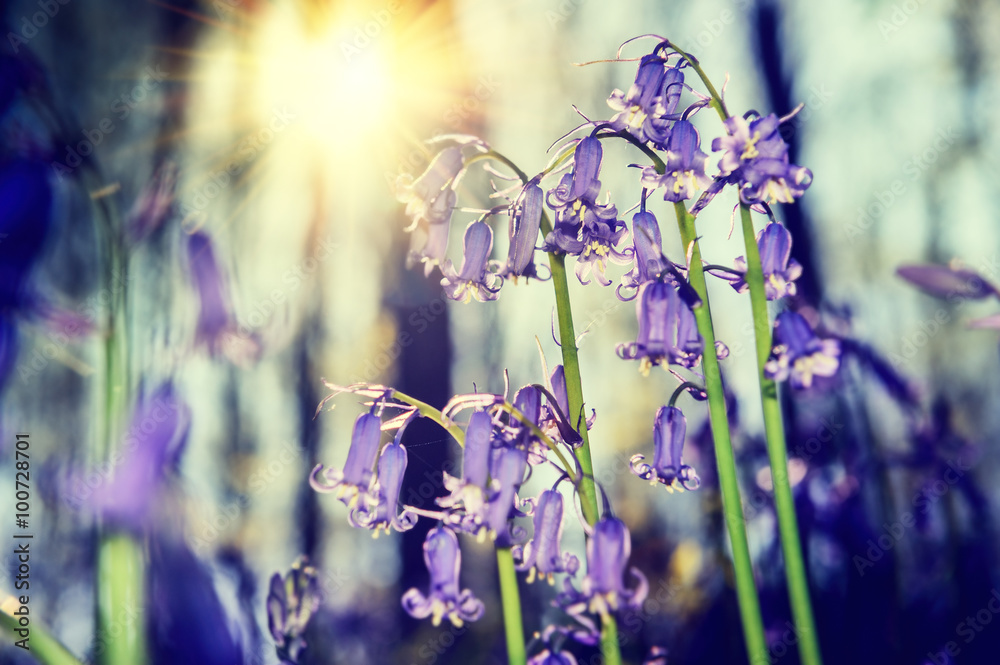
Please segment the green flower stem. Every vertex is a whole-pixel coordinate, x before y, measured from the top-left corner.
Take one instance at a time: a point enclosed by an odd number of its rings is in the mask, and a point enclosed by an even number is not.
[[[497,557],[508,657],[509,665],[524,665],[526,661],[526,646],[524,638],[522,617],[517,576],[512,555],[511,548],[497,548]]]
[[[129,665],[146,662],[145,621],[145,556],[142,543],[128,535],[109,530],[99,522],[98,527],[100,535],[97,554],[96,617],[97,634],[111,636],[101,657],[103,665]],[[96,224],[103,255],[104,285],[114,296],[109,304],[105,325],[104,419],[95,447],[96,457],[106,463],[110,463],[120,441],[131,398],[131,383],[127,327],[127,292],[128,276],[122,272],[128,269],[127,252],[124,242],[125,230],[112,205],[103,196],[94,200]],[[82,181],[87,192],[97,191],[103,183],[96,165],[83,171]],[[124,616],[132,616],[130,621],[121,621]]]
[[[42,624],[36,616],[30,619],[29,647],[31,656],[44,665],[81,665],[80,661],[75,658],[61,643],[52,636],[47,627]],[[19,604],[12,602],[14,597],[9,597],[3,604],[0,614],[0,628],[4,628],[1,632],[8,633],[12,642],[23,639],[16,631],[22,628],[17,617],[12,616],[8,611],[14,611],[7,607],[11,603],[15,609]]]
[[[783,420],[775,381],[764,376],[764,368],[771,351],[771,325],[768,315],[766,294],[759,253],[749,207],[741,203],[740,210],[746,252],[747,270],[745,279],[749,287],[754,325],[759,378],[767,445],[774,490],[774,496],[792,613],[798,636],[799,654],[804,665],[821,665],[822,661],[819,648],[793,499],[787,471],[787,451]]]
[[[511,665],[526,665],[526,644],[524,638],[522,614],[518,583],[512,555],[510,548],[497,548],[496,552],[505,632],[508,651],[508,660]],[[393,389],[392,397],[417,408],[421,415],[430,419],[447,431],[464,448],[464,431],[444,416],[441,411],[417,399]],[[523,420],[528,419],[518,410],[510,406],[508,412]]]
[[[694,218],[679,201],[675,209],[682,242],[689,257],[689,281],[701,300],[701,305],[694,309],[698,329],[704,341],[703,367],[709,404],[709,412],[725,519],[731,543],[737,595],[747,651],[753,664],[770,663],[750,555],[745,522],[743,513],[734,454],[731,442],[725,398],[715,346],[715,338],[700,250],[697,238]]]

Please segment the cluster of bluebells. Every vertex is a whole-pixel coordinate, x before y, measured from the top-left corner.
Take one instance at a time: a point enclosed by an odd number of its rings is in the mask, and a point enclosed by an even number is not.
[[[682,459],[687,427],[685,414],[673,404],[683,391],[705,400],[700,370],[706,352],[725,359],[729,350],[720,342],[706,350],[699,323],[703,302],[690,279],[691,246],[677,263],[665,255],[659,222],[652,208],[657,195],[680,215],[695,216],[728,187],[736,192],[739,202],[770,219],[756,237],[767,300],[792,302],[803,267],[791,257],[792,234],[773,217],[772,203],[792,203],[810,187],[812,172],[791,162],[780,127],[792,117],[749,113],[728,117],[707,152],[694,121],[703,108],[725,108],[722,101],[697,92],[689,82],[699,76],[688,56],[663,39],[640,60],[632,86],[610,94],[611,118],[585,122],[558,146],[546,169],[530,177],[478,138],[456,135],[439,137],[430,143],[436,150],[423,174],[399,177],[396,194],[405,205],[412,240],[407,264],[423,264],[425,276],[438,269],[445,296],[460,302],[496,300],[505,284],[550,278],[552,263],[573,260],[578,282],[613,286],[620,301],[635,301],[637,337],[616,347],[619,358],[636,362],[644,375],[658,365],[679,381],[676,392],[653,418],[651,459],[638,452],[630,461],[634,475],[672,490],[694,490],[701,484],[696,471]],[[583,475],[575,459],[581,428],[594,424],[581,413],[571,413],[561,366],[542,385],[524,386],[513,396],[477,393],[457,396],[437,414],[439,423],[464,443],[462,476],[443,476],[448,495],[437,499],[435,511],[400,505],[400,487],[408,463],[402,433],[413,418],[432,416],[389,387],[369,384],[330,388],[367,396],[368,412],[358,416],[344,468],[315,467],[310,482],[317,491],[332,493],[347,506],[350,524],[374,531],[407,531],[421,517],[437,520],[423,547],[431,584],[404,592],[402,603],[411,616],[459,625],[482,617],[484,606],[460,581],[461,557],[458,533],[512,549],[517,569],[533,580],[563,581],[554,602],[566,613],[566,625],[548,627],[543,634],[593,644],[599,637],[598,621],[642,603],[648,589],[644,576],[629,565],[630,533],[606,503],[597,523],[582,526],[588,535],[585,565],[560,548],[567,507],[560,486],[572,486]],[[789,306],[777,316],[766,376],[798,388],[810,388],[818,377],[831,377],[839,367],[840,341],[820,338],[807,318]],[[604,140],[623,139],[641,150],[653,163],[636,171],[637,199],[630,225],[603,186]],[[508,201],[465,222],[460,262],[447,257],[453,219],[468,210],[459,206],[458,185],[475,164],[498,165],[486,170],[497,180],[517,181],[507,188],[493,183],[494,196]],[[747,291],[748,261],[740,257],[732,268],[706,264],[702,270],[740,292]],[[536,497],[521,496],[525,480],[534,470],[559,467],[558,480]],[[549,639],[531,662],[576,662]],[[494,219],[506,220],[507,259],[494,257]],[[620,278],[612,277],[609,264],[624,266]],[[719,154],[715,171],[711,171],[709,152]],[[532,535],[517,520],[531,518]],[[392,442],[382,443],[383,432],[395,432]]]

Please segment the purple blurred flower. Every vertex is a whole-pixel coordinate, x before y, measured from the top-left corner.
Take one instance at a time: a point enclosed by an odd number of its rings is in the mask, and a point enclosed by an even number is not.
[[[618,356],[625,360],[641,359],[640,370],[646,373],[652,365],[676,364],[688,368],[694,368],[700,361],[704,345],[703,340],[698,332],[694,315],[689,305],[685,303],[676,287],[667,282],[655,281],[641,285],[637,306],[639,329],[636,342],[622,344],[617,347]]]
[[[693,198],[698,191],[706,187],[710,183],[710,179],[705,173],[705,164],[708,156],[700,149],[698,132],[691,123],[685,120],[679,120],[673,124],[666,147],[667,153],[665,174],[660,175],[651,167],[644,168],[642,176],[642,183],[645,188],[651,190],[661,187],[665,188],[664,201],[677,202]]]
[[[522,571],[530,570],[527,582],[532,583],[536,576],[540,579],[547,579],[550,584],[554,584],[554,575],[560,573],[575,574],[579,566],[577,558],[569,552],[562,552],[560,543],[563,529],[563,497],[557,490],[546,490],[540,496],[534,511],[534,536],[524,547],[516,546],[513,551],[515,560],[520,560],[516,570]]]
[[[424,263],[424,276],[429,276],[435,266],[441,265],[445,260],[451,226],[447,224],[429,224],[423,221],[411,232],[411,244],[406,260],[406,268],[411,269],[418,263]]]
[[[455,627],[461,627],[465,622],[478,620],[484,612],[483,603],[468,589],[460,590],[459,578],[461,563],[461,554],[457,537],[451,529],[444,527],[439,527],[429,531],[424,544],[424,560],[430,574],[430,586],[429,593],[425,595],[416,588],[409,589],[402,597],[402,606],[414,618],[421,619],[431,616],[433,625],[440,625],[443,618],[447,618]]]
[[[507,262],[502,274],[506,277],[524,276],[537,278],[537,268],[533,260],[543,212],[544,194],[536,181],[532,180],[524,187],[516,200],[511,206],[509,213],[510,220],[509,235],[510,242]]]
[[[632,221],[633,252],[634,264],[631,270],[624,275],[616,292],[619,298],[625,301],[634,299],[638,292],[639,287],[644,283],[658,279],[661,273],[667,268],[669,263],[662,251],[662,242],[660,228],[654,215],[649,212],[640,212],[635,214]],[[622,288],[634,290],[630,295],[623,295]]]
[[[282,661],[295,663],[307,645],[304,636],[307,627],[320,604],[320,592],[315,568],[308,565],[306,557],[300,557],[293,565],[289,573],[283,578],[278,572],[272,576],[266,603],[269,630],[274,640],[278,656]]]
[[[595,524],[593,533],[587,544],[587,557],[588,571],[582,582],[580,592],[574,588],[570,579],[566,578],[564,590],[556,600],[568,614],[579,617],[586,612],[606,616],[624,607],[639,608],[648,593],[648,584],[644,575],[636,568],[631,568],[631,573],[637,583],[634,589],[627,589],[624,578],[631,550],[630,534],[624,523],[614,517],[605,516]]]
[[[317,464],[310,476],[310,485],[314,490],[324,493],[335,492],[335,497],[352,509],[360,502],[367,502],[376,456],[378,455],[381,432],[381,420],[372,413],[365,413],[358,416],[354,425],[350,447],[344,469],[324,468],[323,464]]]
[[[228,343],[234,336],[235,325],[225,275],[216,255],[211,238],[203,231],[197,231],[188,236],[187,251],[192,280],[199,295],[200,307],[196,331],[196,343],[205,345],[213,356],[224,350]]]
[[[126,233],[131,244],[137,243],[158,229],[166,219],[173,205],[177,178],[177,166],[171,162],[166,162],[155,171],[151,179],[141,190],[128,214],[125,224]]]
[[[686,434],[686,419],[683,413],[675,407],[663,406],[657,412],[654,422],[654,455],[652,465],[642,462],[644,455],[637,454],[631,458],[630,466],[634,474],[654,484],[658,482],[670,489],[678,487],[688,490],[697,489],[701,482],[692,467],[682,463],[682,455]]]
[[[767,300],[776,300],[786,296],[796,296],[795,280],[801,276],[802,266],[796,261],[790,258],[792,240],[791,235],[783,225],[770,222],[757,236],[757,243],[761,259],[761,264]],[[736,270],[741,274],[725,273],[712,273],[730,282],[734,289],[741,293],[749,289],[745,279],[747,268],[745,257],[740,256],[735,261]]]
[[[31,269],[39,257],[50,228],[52,204],[52,191],[48,168],[41,163],[22,159],[0,161],[0,312],[7,310],[20,310],[30,306],[33,299],[25,286]]]
[[[493,236],[491,227],[485,221],[476,221],[469,224],[465,232],[464,245],[464,253],[461,270],[456,272],[450,260],[446,260],[441,267],[443,277],[441,282],[447,296],[451,299],[467,303],[473,298],[481,302],[497,300],[503,278],[491,272],[489,258],[492,250]]]
[[[533,656],[527,661],[527,665],[578,665],[578,660],[570,653],[565,651],[553,652],[546,649]]]
[[[399,496],[407,463],[407,451],[400,441],[403,428],[399,429],[395,442],[384,447],[378,462],[378,473],[373,496],[367,501],[363,502],[352,511],[351,516],[352,525],[359,526],[370,529],[376,538],[382,529],[388,534],[392,528],[401,533],[410,529],[416,524],[417,516],[408,509],[399,510]]]
[[[490,414],[484,411],[476,411],[471,416],[465,435],[462,478],[458,479],[444,471],[444,484],[450,495],[436,499],[438,505],[451,511],[463,510],[457,528],[485,540],[487,533],[487,496],[489,472],[493,435],[493,422]]]
[[[190,417],[189,407],[176,395],[172,383],[161,384],[152,394],[141,397],[136,405],[130,425],[121,444],[118,466],[107,471],[110,480],[95,490],[89,500],[90,504],[107,522],[139,532],[148,526],[155,510],[161,503],[161,491],[165,484],[168,470],[175,464],[186,439]]]
[[[796,197],[801,196],[811,183],[812,175],[809,169],[788,163],[788,147],[779,131],[780,121],[773,113],[748,122],[744,117],[732,116],[724,122],[729,135],[713,139],[712,151],[726,150],[718,166],[725,181],[739,183],[741,200],[747,203],[770,202],[792,203]]]
[[[804,317],[794,311],[785,311],[777,317],[774,327],[774,343],[771,356],[765,367],[765,375],[777,381],[789,380],[794,388],[808,388],[812,386],[814,376],[829,377],[833,376],[839,367],[840,345],[836,339],[819,339]]]
[[[906,265],[898,267],[895,273],[927,294],[940,298],[965,300],[966,299],[983,299],[992,296],[1000,296],[1000,290],[974,270],[958,266],[918,265]]]

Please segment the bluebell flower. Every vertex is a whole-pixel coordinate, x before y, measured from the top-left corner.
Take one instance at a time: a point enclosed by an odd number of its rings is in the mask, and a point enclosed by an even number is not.
[[[426,595],[414,587],[410,589],[402,596],[402,606],[414,618],[421,619],[431,616],[433,625],[440,625],[442,619],[447,618],[455,627],[461,627],[465,622],[478,620],[484,612],[483,603],[468,589],[461,590],[459,579],[461,563],[461,554],[457,537],[452,530],[446,527],[439,527],[429,531],[424,544],[424,560],[430,574],[430,589]]]
[[[779,131],[780,120],[773,114],[749,120],[738,116],[729,117],[724,123],[728,132],[727,136],[713,139],[712,151],[726,150],[719,164],[721,174],[727,182],[735,182],[739,184],[741,200],[746,203],[769,202],[791,203],[805,191],[811,183],[812,173],[806,168],[788,162],[788,147]]]
[[[450,260],[445,261],[441,268],[443,276],[441,282],[446,294],[450,299],[467,303],[473,298],[481,302],[497,300],[503,278],[491,272],[489,259],[492,249],[493,240],[492,229],[485,221],[476,221],[469,224],[466,230],[464,240],[464,252],[461,270],[456,272]]]
[[[398,200],[406,204],[406,215],[412,219],[411,229],[422,221],[432,224],[444,224],[450,221],[454,200],[454,193],[450,186],[463,167],[464,161],[461,147],[451,146],[440,151],[431,161],[424,173],[414,180],[411,175],[400,176],[396,184],[396,195]]]
[[[632,219],[633,255],[634,265],[622,278],[616,293],[620,299],[627,301],[635,298],[641,284],[658,279],[663,271],[667,269],[669,262],[663,254],[661,234],[657,220],[652,213],[644,211],[635,214]],[[622,288],[632,290],[623,294]]]
[[[794,388],[808,388],[812,386],[814,376],[827,377],[833,376],[839,367],[840,345],[837,339],[819,339],[803,316],[794,311],[786,311],[777,316],[774,326],[774,342],[771,356],[765,366],[764,372],[767,377],[779,381],[789,379]]]
[[[640,359],[640,371],[646,373],[652,365],[676,364],[690,369],[696,366],[700,361],[704,346],[703,340],[698,332],[694,314],[675,286],[662,280],[642,284],[637,302],[638,334],[635,342],[622,344],[617,347],[618,356],[625,360]]]
[[[654,53],[645,55],[641,60],[634,81],[627,94],[615,89],[607,101],[610,107],[618,112],[609,123],[616,131],[627,131],[642,142],[651,142],[660,148],[667,139],[670,121],[678,118],[676,111],[684,85],[683,72],[677,67],[669,67],[664,57]]]
[[[625,578],[631,546],[630,535],[624,523],[612,516],[604,516],[594,526],[593,533],[587,543],[587,574],[582,580],[580,592],[574,588],[570,579],[566,578],[564,590],[556,600],[568,614],[578,617],[586,612],[606,616],[621,609],[640,607],[648,593],[648,583],[644,575],[636,568],[631,568],[631,575],[636,581],[635,588],[627,588]]]
[[[406,266],[409,270],[419,263],[423,263],[425,276],[429,276],[435,267],[441,265],[445,260],[450,232],[450,224],[430,224],[422,221],[412,232],[410,238],[410,247],[406,259]]]
[[[517,448],[507,448],[500,451],[493,466],[492,475],[495,486],[487,510],[489,536],[495,541],[497,547],[509,547],[513,544],[514,534],[510,527],[511,516],[515,509],[516,493],[523,481],[527,465],[527,452]]]
[[[450,495],[436,499],[438,505],[451,511],[464,510],[456,527],[461,530],[484,539],[487,533],[487,497],[493,436],[493,419],[487,411],[476,411],[471,416],[466,430],[463,454],[463,467],[461,479],[456,478],[444,471],[444,484]]]
[[[693,198],[698,191],[708,186],[711,180],[705,173],[705,164],[708,156],[700,149],[698,132],[690,122],[685,120],[678,120],[672,126],[666,146],[667,154],[665,162],[665,172],[661,175],[652,167],[644,168],[642,176],[642,183],[645,188],[651,190],[661,187],[665,188],[664,201],[677,202]]]
[[[135,407],[130,424],[114,460],[117,467],[107,472],[107,481],[95,490],[89,500],[90,504],[106,522],[138,532],[148,527],[155,512],[162,502],[162,491],[167,481],[168,471],[173,468],[186,441],[190,419],[190,411],[186,403],[178,397],[171,382],[165,382],[150,394],[140,397]]]
[[[547,399],[538,427],[554,441],[562,441],[574,447],[583,442],[578,430],[584,426],[589,430],[596,419],[596,411],[584,422],[581,414],[573,415],[569,413],[569,403],[564,368],[562,364],[558,364],[553,368],[548,381],[550,390],[555,400],[555,404],[550,404]]]
[[[310,485],[314,490],[324,493],[335,493],[336,498],[352,509],[360,502],[367,501],[371,484],[376,457],[378,453],[381,434],[381,420],[372,413],[365,413],[358,416],[355,422],[347,458],[343,470],[325,467],[318,463],[310,475]]]
[[[527,665],[579,665],[577,660],[569,651],[560,651],[554,652],[547,649],[545,649],[528,659]]]
[[[307,645],[304,636],[307,627],[320,604],[320,591],[316,571],[312,566],[307,565],[307,557],[300,557],[293,565],[288,574],[284,578],[277,572],[271,578],[266,604],[269,630],[274,641],[278,657],[284,662],[296,663]]]
[[[802,275],[802,266],[791,257],[792,236],[782,224],[770,223],[757,235],[757,243],[760,256],[765,289],[767,300],[776,300],[786,296],[795,296],[797,291],[795,281]],[[745,277],[747,266],[745,258],[740,256],[734,262],[738,274],[712,272],[717,276],[730,281],[735,290],[742,293],[748,289]]]
[[[533,179],[522,190],[510,209],[509,238],[510,242],[507,262],[502,274],[506,277],[537,277],[537,268],[533,260],[539,233],[541,219],[543,212],[544,195],[542,190]]]
[[[534,509],[534,533],[532,539],[524,547],[516,546],[513,552],[519,571],[529,570],[528,583],[533,582],[536,576],[540,579],[547,579],[550,584],[554,584],[555,575],[561,573],[575,574],[579,566],[577,558],[570,553],[561,551],[561,540],[563,529],[563,497],[557,490],[545,490],[540,496]]]
[[[954,299],[984,299],[990,297],[1000,297],[1000,290],[976,271],[957,264],[948,266],[930,265],[902,265],[896,270],[896,274],[925,293],[939,298]]]
[[[552,231],[546,238],[546,251],[557,251],[577,257],[575,273],[581,284],[589,284],[591,272],[601,285],[607,286],[612,283],[605,273],[608,260],[621,265],[629,263],[632,258],[631,250],[619,251],[616,247],[627,233],[626,225],[620,220],[607,221],[599,218],[592,208],[586,206],[582,209],[583,223],[577,226],[565,223],[557,223]]]
[[[693,491],[700,485],[700,481],[693,469],[682,462],[682,455],[686,434],[686,419],[681,410],[671,406],[663,406],[657,411],[654,421],[654,454],[652,464],[644,463],[644,455],[637,454],[631,458],[630,466],[634,474],[654,484],[658,482],[670,489],[679,488]]]
[[[406,508],[399,510],[399,497],[408,459],[406,450],[400,441],[403,428],[400,428],[395,441],[383,448],[378,464],[378,472],[374,492],[369,494],[367,499],[352,510],[350,520],[353,525],[370,529],[376,538],[383,529],[387,534],[393,529],[399,532],[404,532],[412,528],[417,520],[417,515]]]
[[[530,426],[526,425],[516,418],[510,417],[510,427],[514,436],[514,445],[525,449],[528,453],[529,464],[534,465],[542,463],[547,459],[548,447],[535,436]],[[533,424],[541,429],[542,415],[542,393],[538,388],[532,385],[521,387],[514,395],[513,406]]]
[[[213,356],[224,350],[224,346],[233,335],[235,324],[225,275],[216,255],[211,238],[204,231],[196,231],[187,237],[187,252],[191,277],[198,293],[200,305],[195,335],[196,343],[205,345]]]

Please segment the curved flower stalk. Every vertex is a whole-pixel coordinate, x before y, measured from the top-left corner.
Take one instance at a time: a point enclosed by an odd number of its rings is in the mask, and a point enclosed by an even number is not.
[[[587,544],[587,573],[581,584],[581,590],[576,591],[570,579],[566,579],[563,592],[559,594],[557,602],[569,614],[586,623],[585,613],[597,614],[603,618],[622,609],[640,607],[648,593],[648,583],[644,575],[636,568],[631,568],[630,573],[637,583],[633,589],[626,586],[625,577],[631,547],[630,534],[624,523],[612,516],[605,516],[595,524],[593,533]]]
[[[812,180],[812,173],[807,168],[790,164],[788,158],[788,147],[779,131],[780,124],[791,119],[794,113],[780,120],[773,114],[756,118],[748,122],[745,118],[737,116],[727,118],[724,122],[728,135],[713,140],[712,151],[725,150],[719,165],[720,173],[729,182],[737,183],[741,199],[745,203],[774,202],[791,203],[805,192]]]
[[[309,479],[311,487],[318,492],[327,493],[334,493],[336,498],[353,510],[361,502],[367,501],[373,475],[373,469],[378,452],[381,433],[381,421],[379,417],[371,412],[359,415],[355,422],[347,458],[343,469],[325,468],[321,463],[314,467]]]
[[[671,490],[676,489],[694,490],[700,486],[700,480],[692,468],[681,461],[686,432],[686,418],[679,408],[671,406],[662,406],[657,412],[654,422],[654,455],[652,464],[645,463],[643,455],[637,454],[631,458],[630,466],[634,474],[652,484],[659,482]]]
[[[450,260],[445,260],[441,267],[443,276],[441,283],[450,299],[466,303],[473,299],[483,302],[497,299],[504,278],[491,272],[489,259],[493,244],[493,231],[485,221],[476,221],[469,224],[466,230],[464,242],[465,248],[461,270],[456,272]]]
[[[579,560],[570,553],[561,551],[560,546],[563,529],[563,497],[556,489],[544,491],[540,496],[534,509],[534,536],[524,547],[516,546],[513,550],[515,561],[521,560],[517,567],[518,571],[530,571],[527,580],[530,584],[536,578],[547,579],[550,585],[555,584],[555,574],[566,573],[573,576],[579,567]]]
[[[647,282],[640,288],[637,309],[639,328],[636,342],[618,345],[617,352],[620,358],[628,360],[640,359],[640,371],[647,373],[652,366],[674,364],[689,368],[698,366],[704,347],[704,342],[698,330],[696,321],[690,306],[683,300],[677,288],[671,284],[663,281]]]
[[[283,579],[279,572],[272,576],[266,603],[269,630],[274,641],[278,657],[285,663],[296,663],[307,645],[304,636],[307,627],[320,604],[320,592],[315,568],[308,565],[307,557],[300,557],[293,565],[289,572]]]
[[[840,345],[837,339],[819,339],[803,316],[794,311],[786,311],[778,316],[774,325],[774,343],[771,356],[765,366],[764,375],[779,382],[788,379],[794,388],[811,388],[815,376],[830,377],[836,373],[839,366]]]
[[[456,627],[462,627],[465,622],[478,620],[484,612],[484,604],[468,589],[460,589],[459,576],[461,565],[461,554],[457,537],[453,531],[446,527],[438,527],[429,532],[424,544],[424,560],[430,575],[430,588],[427,595],[413,587],[402,596],[402,606],[414,618],[421,619],[431,616],[433,626],[439,626],[443,619],[447,619]]]
[[[795,281],[802,275],[802,266],[791,257],[792,236],[783,225],[771,222],[757,234],[756,239],[760,256],[766,296],[769,301],[777,300],[783,297],[796,295]],[[736,272],[712,273],[730,282],[734,289],[741,294],[749,289],[745,279],[747,269],[746,259],[740,256],[735,261]]]

